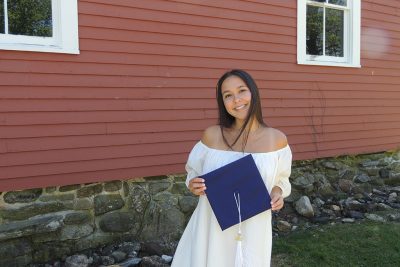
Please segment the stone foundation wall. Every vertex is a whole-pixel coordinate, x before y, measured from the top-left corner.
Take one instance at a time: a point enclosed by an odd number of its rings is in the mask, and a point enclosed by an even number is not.
[[[165,176],[94,184],[53,187],[0,193],[0,266],[24,266],[31,263],[42,263],[61,258],[73,253],[103,246],[114,242],[126,240],[138,240],[142,242],[156,242],[162,245],[164,253],[171,255],[192,212],[197,204],[197,197],[192,196],[186,188],[183,176]]]
[[[110,244],[127,241],[142,242],[142,248],[146,244],[157,243],[162,253],[172,255],[186,224],[197,203],[197,199],[186,188],[183,176],[162,176],[93,184],[61,186],[0,193],[0,266],[25,266],[35,263],[45,263],[71,255],[78,252],[89,255],[94,249]],[[293,188],[291,196],[287,198],[285,208],[273,217],[275,234],[290,232],[299,227],[331,221],[346,223],[364,219],[387,220],[400,220],[400,152],[383,153],[350,157],[351,156],[294,162],[291,180]]]

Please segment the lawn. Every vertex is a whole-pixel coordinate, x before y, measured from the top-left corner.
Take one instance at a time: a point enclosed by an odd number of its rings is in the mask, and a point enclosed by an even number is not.
[[[400,266],[400,223],[377,223],[365,222],[358,224],[345,224],[327,225],[312,229],[297,231],[283,237],[274,238],[273,248],[272,267],[283,266]]]

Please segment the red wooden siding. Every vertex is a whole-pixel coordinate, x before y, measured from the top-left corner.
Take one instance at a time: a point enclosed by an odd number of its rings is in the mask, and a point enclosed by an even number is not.
[[[297,160],[348,154],[375,152],[398,148],[400,143],[400,32],[399,0],[386,0],[383,4],[370,0],[362,1],[362,34],[361,69],[296,65],[296,1],[248,1],[178,0],[174,1],[152,0],[81,0],[79,4],[79,29],[81,54],[77,55],[8,51],[0,51],[0,191],[27,188],[177,173],[183,173],[189,150],[200,137],[203,129],[216,122],[215,83],[221,74],[230,68],[242,68],[249,71],[257,80],[261,91],[264,116],[269,125],[279,128],[287,134]]]

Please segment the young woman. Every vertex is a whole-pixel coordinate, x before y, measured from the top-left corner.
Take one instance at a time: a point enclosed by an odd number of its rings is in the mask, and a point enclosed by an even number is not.
[[[211,208],[205,193],[206,188],[203,180],[200,176],[241,158],[249,154],[253,157],[271,197],[272,210],[280,210],[284,204],[284,198],[290,194],[291,186],[288,179],[290,175],[292,155],[285,135],[278,130],[267,126],[263,121],[262,113],[258,88],[252,77],[246,72],[242,70],[232,70],[222,75],[217,84],[217,99],[219,111],[219,125],[212,126],[205,130],[202,139],[195,145],[190,154],[186,165],[187,175],[186,185],[192,193],[199,196],[199,201],[177,247],[172,266],[177,267],[233,267],[235,263],[237,227],[234,226],[222,231]],[[253,217],[243,222],[241,226],[243,237],[242,245],[243,249],[244,266],[251,267],[257,267],[270,266],[272,242],[271,209]]]

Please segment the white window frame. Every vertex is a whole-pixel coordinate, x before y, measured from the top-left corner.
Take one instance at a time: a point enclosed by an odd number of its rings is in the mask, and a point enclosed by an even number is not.
[[[19,35],[7,34],[7,28],[5,34],[0,33],[0,49],[7,50],[32,51],[43,52],[65,53],[72,54],[79,54],[78,19],[78,15],[77,0],[52,0],[53,37],[40,37]],[[6,5],[4,9],[6,13]],[[5,19],[7,22],[7,15]]]
[[[297,18],[297,64],[330,66],[349,67],[361,67],[360,62],[360,43],[361,21],[361,0],[347,0],[347,7],[340,8],[336,5],[325,3],[319,3],[307,0],[298,0],[297,5],[298,3],[297,10],[298,11]],[[322,6],[344,10],[345,13],[344,18],[344,57],[320,56],[306,54],[306,18],[307,4],[310,3],[315,6]]]

